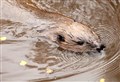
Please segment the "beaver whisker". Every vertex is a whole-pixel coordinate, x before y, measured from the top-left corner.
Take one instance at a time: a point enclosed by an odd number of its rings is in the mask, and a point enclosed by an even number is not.
[[[78,40],[81,40],[81,38],[77,37]]]
[[[74,37],[71,32],[70,31],[70,35],[73,37]]]
[[[72,38],[72,36],[68,34],[69,37]]]

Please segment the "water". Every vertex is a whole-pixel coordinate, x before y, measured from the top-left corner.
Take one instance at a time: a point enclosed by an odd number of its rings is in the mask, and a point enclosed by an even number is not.
[[[1,19],[0,30],[1,36],[6,36],[8,40],[0,42],[1,52],[1,60],[0,58],[1,66],[1,70],[0,74],[1,76],[1,80],[4,82],[15,81],[15,82],[19,81],[26,82],[30,81],[31,82],[39,81],[39,82],[43,81],[44,82],[48,81],[48,82],[52,81],[56,82],[67,81],[75,81],[84,82],[82,81],[88,82],[86,81],[95,82],[99,82],[100,79],[103,78],[105,79],[105,82],[119,82],[120,80],[120,13],[120,0],[108,0],[110,1],[105,0],[101,1],[95,0],[43,0],[24,0],[26,1],[18,0],[1,0]],[[99,35],[102,40],[102,41],[106,46],[105,53],[104,51],[102,55],[98,54],[94,54],[90,55],[86,54],[81,55],[73,52],[65,51],[61,51],[58,49],[56,44],[55,44],[43,37],[40,37],[40,32],[43,30],[47,30],[47,28],[55,27],[54,26],[54,21],[63,22],[61,21],[67,19],[68,16],[78,22],[82,23],[90,27]],[[56,20],[56,16],[55,18],[51,18],[51,16],[57,14],[55,13],[60,13],[64,15],[62,18],[59,14],[57,18],[60,20]],[[29,63],[25,66],[21,66],[19,63],[23,60]],[[50,74],[46,73],[46,68],[49,68],[54,71]],[[48,13],[45,11],[49,11],[53,13],[54,14]],[[46,10],[42,13],[40,9]]]

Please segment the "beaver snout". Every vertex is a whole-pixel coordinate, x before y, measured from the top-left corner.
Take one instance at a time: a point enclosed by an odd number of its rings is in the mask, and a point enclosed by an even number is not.
[[[105,47],[105,45],[103,44],[101,44],[100,47],[96,48],[96,50],[100,53]]]
[[[105,48],[107,47],[103,44],[95,42],[89,43],[87,41],[87,45],[88,43],[92,49],[93,47],[97,52],[101,53],[100,52]]]
[[[103,44],[98,44],[100,45],[96,44],[93,44],[87,43],[90,44],[90,47],[95,49],[96,51],[100,53],[104,48],[105,48],[107,47]]]

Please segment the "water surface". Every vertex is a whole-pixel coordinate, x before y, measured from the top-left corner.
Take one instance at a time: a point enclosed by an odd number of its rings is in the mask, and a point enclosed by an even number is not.
[[[48,81],[49,82],[53,81],[57,82],[66,81],[75,81],[84,82],[82,81],[99,82],[100,78],[105,78],[106,82],[119,82],[120,80],[120,13],[120,0],[100,0],[102,1],[96,0],[22,0],[24,1],[18,0],[1,0],[1,19],[0,30],[1,36],[3,36],[7,37],[7,41],[1,41],[0,43],[1,53],[0,60],[1,66],[1,70],[0,74],[1,76],[1,80],[4,82],[10,81],[15,82],[19,81],[28,82],[34,82],[38,81],[39,82],[43,81],[44,82]],[[47,13],[46,10],[55,14],[58,13],[64,15],[63,19],[61,16],[54,19],[60,18],[59,22],[60,21],[64,19],[64,17],[69,17],[73,19],[78,22],[82,23],[88,26],[96,32],[100,37],[102,41],[106,46],[105,52],[102,53],[104,54],[94,54],[90,55],[86,54],[81,54],[62,50],[62,51],[58,49],[58,46],[45,38],[40,36],[39,32],[43,29],[54,26],[54,24],[53,19],[50,19],[48,15],[52,13]],[[25,66],[21,66],[20,64],[21,60],[23,60],[29,63]],[[50,74],[46,73],[46,68],[50,68],[54,71]],[[40,9],[44,9],[45,11],[43,14]]]

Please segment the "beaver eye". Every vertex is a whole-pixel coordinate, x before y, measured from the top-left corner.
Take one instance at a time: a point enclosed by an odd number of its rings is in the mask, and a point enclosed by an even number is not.
[[[64,36],[60,35],[57,36],[58,41],[60,41],[64,42],[65,40]]]
[[[84,41],[77,41],[76,43],[79,45],[83,45],[84,43]]]

